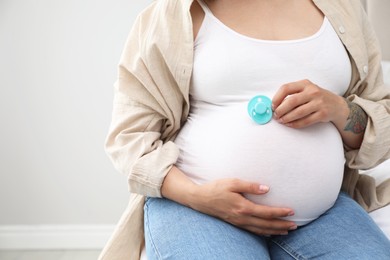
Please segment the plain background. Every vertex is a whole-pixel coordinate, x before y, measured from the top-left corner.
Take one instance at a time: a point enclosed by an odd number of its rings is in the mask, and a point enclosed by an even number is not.
[[[115,171],[104,150],[104,142],[111,118],[113,87],[117,72],[117,66],[124,43],[137,14],[152,1],[147,0],[0,0],[0,216],[0,226],[17,225],[53,225],[116,224],[128,201],[128,195],[126,178]]]

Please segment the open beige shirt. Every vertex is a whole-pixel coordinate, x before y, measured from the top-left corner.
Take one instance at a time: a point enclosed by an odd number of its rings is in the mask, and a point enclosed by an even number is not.
[[[116,83],[112,121],[106,143],[106,150],[116,169],[127,176],[131,194],[129,204],[110,239],[101,254],[100,259],[119,260],[123,259],[134,260],[139,259],[144,244],[143,219],[144,196],[161,197],[160,189],[165,176],[177,159],[179,152],[173,140],[185,121],[189,111],[189,89],[193,63],[193,37],[191,16],[189,10],[193,0],[157,0],[141,13],[136,21],[125,46],[120,63],[118,79]],[[362,107],[369,117],[362,145],[358,151],[345,147],[346,165],[342,190],[346,191],[368,211],[376,209],[390,203],[390,180],[386,181],[376,188],[374,179],[364,175],[359,175],[357,169],[367,169],[375,166],[390,157],[390,96],[389,89],[384,87],[380,63],[381,57],[377,39],[369,23],[359,0],[313,0],[320,10],[325,14],[335,29],[350,55],[353,73],[350,86],[345,94],[346,98]]]

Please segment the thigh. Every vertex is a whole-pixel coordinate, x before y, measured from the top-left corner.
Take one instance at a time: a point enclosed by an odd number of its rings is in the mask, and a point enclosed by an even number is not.
[[[149,260],[156,259],[197,259],[202,260],[206,259],[210,260],[217,259],[240,259],[244,260],[248,259],[269,259],[267,244],[264,238],[252,234],[220,220],[196,211],[167,199],[149,198],[145,204],[145,210],[144,217],[146,249],[147,255]]]
[[[334,206],[319,218],[305,226],[301,227],[284,237],[280,236],[273,237],[270,246],[270,253],[272,258],[277,259],[354,259],[369,260],[373,259],[380,260],[390,259],[390,242],[387,238],[371,218],[357,203],[344,193],[341,193],[338,198]]]

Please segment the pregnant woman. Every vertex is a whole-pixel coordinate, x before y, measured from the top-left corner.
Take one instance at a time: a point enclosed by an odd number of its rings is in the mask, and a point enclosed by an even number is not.
[[[373,167],[390,156],[390,104],[390,94],[383,85],[378,44],[359,1],[263,0],[244,1],[232,0],[160,0],[154,2],[138,17],[122,56],[114,101],[113,119],[106,145],[108,153],[117,169],[128,176],[132,200],[115,235],[101,255],[101,259],[139,259],[144,243],[148,259],[390,259],[390,243],[364,210],[372,210],[390,202],[390,198],[376,197],[375,187],[361,179],[355,170]],[[267,124],[258,124],[251,119],[247,110],[249,100],[259,94],[270,98],[273,117]],[[380,188],[383,193],[390,189],[390,181]]]

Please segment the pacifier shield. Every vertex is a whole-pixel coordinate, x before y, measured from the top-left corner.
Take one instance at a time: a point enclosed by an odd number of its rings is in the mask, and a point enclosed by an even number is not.
[[[272,118],[272,102],[268,97],[261,95],[257,95],[250,100],[248,104],[248,112],[250,117],[258,124],[265,124],[269,122]]]

